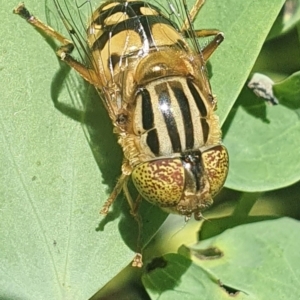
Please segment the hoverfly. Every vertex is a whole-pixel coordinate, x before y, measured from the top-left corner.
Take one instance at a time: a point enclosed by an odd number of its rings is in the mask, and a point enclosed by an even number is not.
[[[221,134],[218,118],[215,114],[216,100],[212,93],[205,66],[208,59],[223,40],[223,34],[217,30],[194,30],[193,21],[205,0],[197,0],[189,13],[185,0],[167,0],[170,14],[162,10],[158,2],[134,0],[110,0],[103,3],[93,11],[87,24],[85,42],[90,65],[86,66],[71,55],[74,45],[71,41],[36,18],[21,4],[13,11],[46,35],[58,41],[62,44],[56,53],[60,58],[96,88],[114,125],[114,131],[118,136],[118,142],[122,147],[124,156],[121,175],[113,191],[101,210],[102,214],[107,214],[111,205],[119,193],[123,190],[133,213],[135,206],[127,187],[130,176],[139,193],[143,198],[169,212],[181,214],[189,219],[193,213],[196,219],[201,218],[201,212],[213,203],[213,198],[223,186],[228,172],[228,154],[221,142]],[[70,22],[65,19],[57,0],[53,0],[71,36],[76,33]],[[212,40],[202,49],[198,43],[198,37],[214,36]],[[139,267],[143,264],[139,253],[132,264]],[[171,18],[171,14],[181,20],[181,26]],[[178,7],[182,7],[180,16]]]

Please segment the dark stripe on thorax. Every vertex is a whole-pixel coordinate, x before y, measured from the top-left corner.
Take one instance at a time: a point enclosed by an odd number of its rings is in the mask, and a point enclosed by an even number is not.
[[[200,112],[202,118],[207,116],[207,110],[203,101],[200,95],[194,85],[191,79],[189,78],[188,77],[187,82],[188,86],[192,94],[196,104]]]
[[[142,109],[142,123],[144,130],[148,130],[146,142],[150,149],[155,155],[159,155],[159,142],[157,134],[157,129],[154,129],[154,117],[150,94],[147,89],[143,89],[140,93],[142,98],[141,111]]]
[[[209,132],[209,124],[208,124],[206,119],[207,115],[207,110],[205,106],[204,102],[201,97],[201,96],[195,87],[191,79],[188,78],[187,81],[188,86],[194,99],[198,109],[200,113],[201,118],[201,122],[203,138],[203,142],[206,143],[208,138]]]
[[[158,99],[159,109],[162,114],[165,121],[165,123],[170,139],[173,151],[174,152],[181,152],[181,145],[180,138],[177,126],[171,107],[171,100],[169,92],[168,93],[167,83],[162,83],[154,87],[157,95],[158,95]]]
[[[206,143],[208,138],[209,132],[209,126],[206,119],[205,118],[201,118],[201,122],[203,137],[203,142]]]
[[[169,83],[176,99],[180,108],[183,120],[184,127],[185,133],[185,148],[186,150],[193,149],[194,145],[194,132],[190,108],[188,100],[184,92],[183,87],[181,83],[177,81],[173,81]]]

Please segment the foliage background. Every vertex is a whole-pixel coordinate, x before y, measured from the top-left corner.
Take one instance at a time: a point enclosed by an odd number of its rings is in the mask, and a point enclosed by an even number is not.
[[[130,264],[136,249],[137,226],[129,214],[127,202],[120,196],[108,217],[104,218],[97,214],[119,175],[122,155],[112,131],[110,121],[94,92],[71,72],[59,63],[49,45],[56,46],[12,13],[12,9],[18,4],[8,0],[2,5],[1,16],[0,47],[1,133],[0,237],[0,299],[87,299],[100,290],[92,299],[102,299],[106,297],[125,299],[157,299],[182,298],[193,299],[193,295],[203,295],[203,299],[228,299],[228,292],[243,291],[235,296],[239,298],[264,299],[269,298],[284,299],[286,292],[291,299],[298,299],[299,262],[297,258],[299,222],[288,218],[276,220],[273,216],[288,216],[299,219],[299,141],[300,137],[299,118],[299,9],[289,19],[282,13],[277,20],[268,38],[268,33],[284,1],[280,0],[250,1],[229,1],[208,0],[195,22],[195,28],[218,28],[224,31],[226,39],[210,60],[209,68],[213,90],[219,99],[218,113],[223,124],[224,142],[230,153],[231,165],[226,187],[216,200],[216,205],[203,216],[211,221],[201,223],[191,220],[187,225],[179,216],[169,216],[162,226],[167,215],[144,201],[142,205],[144,258],[147,263],[156,256],[171,253],[140,270],[131,268]],[[277,83],[273,89],[280,102],[280,106],[272,107],[243,87],[250,73],[255,71],[269,75]],[[50,2],[27,0],[26,5],[42,20],[55,20]],[[220,250],[223,256],[215,250],[211,252],[203,251],[209,246]]]

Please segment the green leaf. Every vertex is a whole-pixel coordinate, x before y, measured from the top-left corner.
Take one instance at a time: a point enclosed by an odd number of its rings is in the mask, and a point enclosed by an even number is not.
[[[281,188],[293,184],[299,180],[299,155],[298,148],[300,136],[299,119],[299,72],[300,67],[299,52],[299,41],[296,31],[294,30],[283,36],[265,43],[254,67],[253,71],[269,75],[276,83],[274,87],[274,93],[279,101],[279,105],[273,107],[268,105],[263,99],[258,98],[245,87],[242,91],[223,128],[224,142],[229,151],[230,157],[230,168],[226,186],[237,190],[250,192],[257,191],[264,191]],[[293,73],[291,77],[282,82],[277,82]]]
[[[281,105],[285,106],[290,109],[294,111],[298,116],[300,121],[300,101],[299,97],[300,93],[300,71],[293,74],[284,80],[276,84],[274,84],[273,89],[275,94],[279,100]]]
[[[265,42],[251,73],[255,72],[267,75],[275,82],[281,81],[282,80],[293,73],[299,71],[300,67],[300,59],[299,52],[300,46],[299,35],[296,30],[292,30],[287,33],[275,39],[270,40]]]
[[[300,164],[298,147],[300,140],[300,124],[298,115],[293,111],[281,105],[273,106],[268,105],[262,100],[256,97],[249,89],[245,88],[242,92],[238,101],[231,112],[224,128],[225,133],[224,142],[230,154],[230,171],[226,182],[226,186],[233,189],[244,191],[265,191],[275,189],[289,185],[299,180],[299,170]]]
[[[217,283],[209,276],[205,270],[192,263],[190,260],[180,255],[172,254],[168,254],[164,256],[156,259],[146,267],[148,267],[147,273],[143,277],[143,282],[152,300],[153,299],[176,299],[180,296],[180,299],[187,299],[191,300],[198,299],[200,294],[202,299],[224,299],[222,289],[217,290],[217,288],[215,293],[211,293]]]
[[[143,282],[152,299],[173,299],[179,296],[182,299],[219,299],[274,299],[286,299],[287,293],[290,299],[298,299],[300,295],[298,284],[300,277],[298,253],[300,242],[297,237],[300,227],[299,222],[288,218],[283,218],[278,220],[266,221],[240,226],[227,230],[216,237],[203,241],[190,248],[193,258],[193,262],[188,259],[175,254],[168,254],[155,260],[149,265],[146,273],[143,277]]]
[[[299,0],[288,0],[290,1],[286,1],[285,5],[273,26],[268,36],[268,40],[273,38],[286,33],[293,28],[299,23],[300,19],[300,4]]]
[[[225,40],[211,57],[210,62],[212,66],[212,74],[211,83],[213,91],[218,100],[218,108],[217,113],[220,117],[221,124],[224,122],[243,87],[247,79],[269,31],[275,20],[285,0],[251,1],[237,1],[233,0],[221,1],[209,1],[207,0],[195,23],[195,28],[205,28],[218,29],[224,32]]]

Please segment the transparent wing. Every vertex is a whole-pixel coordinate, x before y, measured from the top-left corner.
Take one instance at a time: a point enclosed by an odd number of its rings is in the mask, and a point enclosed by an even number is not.
[[[47,14],[47,23],[56,30],[64,34],[68,35],[74,44],[75,48],[74,56],[88,67],[92,67],[94,65],[91,52],[87,45],[87,28],[90,21],[91,17],[97,8],[107,1],[87,0],[46,0]],[[145,1],[145,6],[150,4],[156,7],[168,18],[176,25],[179,31],[183,28],[183,24],[187,22],[187,12],[182,0],[153,0],[149,1]],[[186,34],[190,38],[186,39],[189,44],[196,52],[200,51],[196,37],[191,32],[193,31],[187,31]]]
[[[76,0],[46,0],[47,21],[50,26],[59,32],[69,37],[72,41],[75,47],[74,56],[80,61],[88,66],[91,66],[90,56],[90,52],[87,46],[86,40],[87,38],[86,32],[87,24],[89,18],[92,14],[94,9],[93,6],[94,1],[88,1],[80,2]]]

